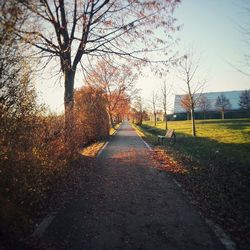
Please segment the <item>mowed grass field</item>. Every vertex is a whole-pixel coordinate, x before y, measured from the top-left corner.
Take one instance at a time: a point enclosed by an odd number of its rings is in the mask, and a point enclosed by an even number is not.
[[[191,135],[191,121],[168,121],[168,129],[174,129],[177,136],[177,142],[173,148],[198,160],[207,160],[215,157],[224,159],[227,161],[238,163],[241,165],[250,166],[250,119],[232,119],[228,120],[196,120],[197,138],[193,138]],[[165,133],[165,122],[157,122],[157,126],[154,128],[154,122],[148,121],[143,123],[142,129],[149,137],[150,142],[155,145],[157,142],[157,135]]]

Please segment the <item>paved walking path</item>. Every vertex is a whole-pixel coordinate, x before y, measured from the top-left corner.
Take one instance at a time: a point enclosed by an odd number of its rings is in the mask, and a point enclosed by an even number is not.
[[[192,250],[199,249],[224,249],[216,237],[197,212],[192,207],[175,183],[164,173],[152,167],[154,163],[151,159],[149,150],[128,123],[123,123],[116,134],[101,154],[94,172],[88,176],[84,189],[78,200],[67,205],[55,218],[44,234],[44,238],[52,243],[51,249],[136,249],[165,249],[169,250],[188,249]]]

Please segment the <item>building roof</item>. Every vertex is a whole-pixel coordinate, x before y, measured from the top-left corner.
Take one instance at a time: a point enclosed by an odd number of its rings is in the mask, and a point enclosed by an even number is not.
[[[241,91],[224,91],[220,92],[211,92],[199,94],[195,94],[194,97],[196,96],[197,97],[201,95],[205,96],[209,101],[210,103],[210,107],[208,111],[214,111],[216,110],[215,105],[217,97],[221,95],[222,94],[230,101],[231,105],[231,110],[236,110],[240,109],[239,102],[240,94],[243,92]],[[182,108],[181,103],[181,99],[186,95],[175,95],[174,108],[174,113],[180,113],[187,112]],[[197,107],[196,106],[195,111],[201,111],[199,107]]]

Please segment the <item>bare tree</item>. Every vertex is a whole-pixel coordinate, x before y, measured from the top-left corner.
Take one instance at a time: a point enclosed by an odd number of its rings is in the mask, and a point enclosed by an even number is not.
[[[217,109],[217,110],[221,112],[221,119],[224,119],[225,115],[225,112],[230,109],[231,109],[231,104],[229,100],[229,99],[226,98],[224,94],[221,94],[221,95],[217,97],[216,101],[215,106]]]
[[[205,95],[201,95],[197,105],[199,108],[203,113],[203,118],[205,119],[206,114],[207,112],[211,107],[211,103],[210,101]]]
[[[245,90],[244,92],[243,90],[240,96],[239,104],[241,109],[247,112],[249,117],[250,117],[250,90]]]
[[[170,87],[167,87],[166,82],[164,82],[161,89],[162,97],[162,105],[164,112],[165,129],[166,131],[168,128],[167,113],[168,103],[168,99],[171,89]]]
[[[243,59],[241,63],[239,65],[231,64],[232,66],[238,70],[238,71],[247,76],[250,76],[250,52],[249,54],[250,48],[250,25],[249,21],[250,9],[250,3],[249,1],[245,1],[245,6],[243,6],[243,8],[245,11],[245,13],[248,17],[247,21],[239,25],[239,28],[240,32],[243,36],[243,41],[245,45],[245,48],[242,55]]]
[[[196,137],[195,117],[194,119],[195,108],[197,104],[203,88],[205,84],[205,80],[203,80],[197,79],[198,70],[200,65],[200,57],[195,56],[193,49],[189,49],[186,54],[183,58],[179,63],[178,72],[181,79],[186,85],[186,95],[188,96],[190,109],[191,118],[192,126],[192,135]]]
[[[158,97],[157,92],[153,91],[152,93],[151,100],[152,109],[154,118],[154,126],[156,126],[157,118],[157,99]]]
[[[15,3],[15,9],[24,13],[23,23],[23,27],[15,27],[15,31],[21,41],[31,45],[35,48],[36,55],[44,59],[46,66],[50,61],[57,60],[64,78],[64,86],[65,126],[67,134],[66,138],[70,136],[74,119],[73,113],[74,97],[74,86],[76,71],[79,64],[84,68],[84,62],[88,61],[86,56],[94,57],[109,54],[115,54],[121,57],[129,57],[148,61],[145,53],[148,51],[159,50],[159,43],[167,45],[162,46],[165,52],[168,51],[167,46],[168,37],[174,28],[175,19],[172,17],[172,13],[179,0],[171,0],[167,1],[159,0],[155,1],[119,0],[44,0],[38,1],[30,0],[13,0],[9,2]],[[159,38],[156,31],[162,29],[165,34],[166,42]],[[4,7],[8,10],[8,4]],[[168,61],[167,57],[163,60]]]

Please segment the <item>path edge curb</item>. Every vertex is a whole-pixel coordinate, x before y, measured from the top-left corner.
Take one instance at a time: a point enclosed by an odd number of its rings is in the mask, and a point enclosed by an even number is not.
[[[137,132],[139,131],[135,128],[134,124],[130,123],[131,126],[142,141],[151,152],[153,152],[154,151],[150,145],[144,140],[140,133]]]
[[[121,124],[120,124],[118,128],[116,130],[112,135],[110,135],[109,139],[108,139],[98,152],[95,158],[98,159],[102,153],[104,149],[105,149],[112,139],[116,134],[120,128]]]

